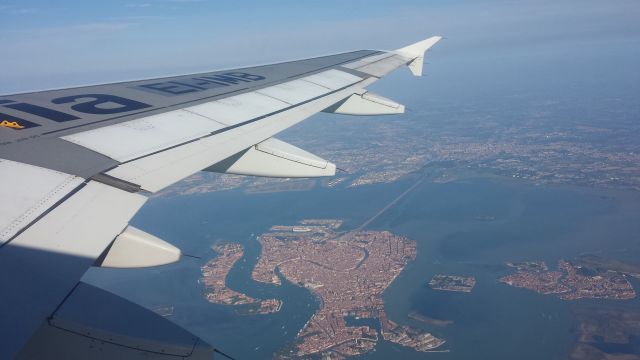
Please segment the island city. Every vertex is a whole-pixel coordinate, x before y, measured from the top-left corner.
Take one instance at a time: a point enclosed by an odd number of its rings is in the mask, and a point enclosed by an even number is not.
[[[586,298],[595,299],[612,299],[625,300],[635,298],[636,294],[631,284],[623,273],[609,269],[591,268],[577,262],[575,264],[565,260],[560,260],[558,264],[558,271],[549,271],[546,263],[542,261],[507,263],[509,267],[515,268],[517,273],[502,277],[499,281],[511,286],[532,290],[542,294],[554,294],[563,300],[574,300]]]
[[[252,273],[253,280],[278,286],[285,280],[308,289],[316,296],[320,304],[319,308],[297,334],[295,342],[277,354],[278,358],[323,358],[340,359],[371,352],[380,338],[422,352],[431,351],[443,345],[445,341],[425,331],[396,323],[388,318],[384,308],[382,293],[402,271],[407,263],[414,260],[416,255],[416,242],[386,231],[364,231],[338,232],[343,221],[330,219],[309,219],[292,226],[274,226],[267,232],[257,237],[263,249]],[[281,303],[276,299],[259,300],[230,289],[226,282],[228,272],[243,255],[243,247],[239,244],[226,244],[213,247],[219,255],[202,267],[203,277],[201,281],[206,290],[205,296],[210,302],[231,305],[253,305],[252,313],[261,314],[279,311]],[[375,320],[376,326],[358,324],[363,319]]]

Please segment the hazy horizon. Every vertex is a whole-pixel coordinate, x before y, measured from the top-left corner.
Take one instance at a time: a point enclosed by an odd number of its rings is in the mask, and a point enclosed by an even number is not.
[[[9,0],[0,5],[0,39],[7,51],[0,60],[4,75],[0,93],[11,93],[159,76],[245,66],[361,49],[393,49],[432,35],[447,36],[429,56],[434,65],[450,67],[458,62],[466,63],[473,61],[499,69],[500,64],[511,57],[528,57],[550,63],[584,62],[581,57],[597,55],[603,68],[613,67],[633,70],[631,64],[640,58],[640,27],[638,23],[640,8],[635,1],[604,2],[600,1],[468,1],[438,2],[404,1],[400,2],[366,1],[339,2],[334,0],[301,4],[291,1],[268,4],[246,1],[224,4],[203,0],[116,1],[103,3],[26,1]]]

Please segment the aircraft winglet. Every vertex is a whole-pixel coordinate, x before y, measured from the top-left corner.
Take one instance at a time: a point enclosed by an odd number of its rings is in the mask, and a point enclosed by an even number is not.
[[[413,59],[407,63],[407,65],[414,76],[422,76],[423,70],[424,56],[425,52],[442,39],[442,36],[434,36],[427,39],[421,41],[396,50],[396,52]]]

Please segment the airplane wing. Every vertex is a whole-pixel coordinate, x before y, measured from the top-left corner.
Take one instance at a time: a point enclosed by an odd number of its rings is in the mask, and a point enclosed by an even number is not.
[[[442,38],[433,37],[394,51],[365,50],[269,65],[129,82],[0,96],[0,290],[0,349],[3,358],[24,357],[146,358],[150,356],[194,358],[211,354],[214,348],[186,331],[132,303],[79,280],[90,266],[131,268],[161,265],[179,260],[181,251],[164,241],[127,224],[150,195],[198,171],[277,177],[334,176],[336,165],[273,137],[279,132],[321,111],[354,115],[396,114],[404,112],[403,106],[366,90],[367,86],[401,66],[407,65],[414,75],[421,76],[425,51]]]

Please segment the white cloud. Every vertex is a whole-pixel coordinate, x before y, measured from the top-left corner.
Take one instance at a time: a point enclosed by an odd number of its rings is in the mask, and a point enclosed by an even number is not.
[[[95,22],[91,23],[74,24],[65,26],[56,26],[27,29],[15,30],[4,30],[8,33],[20,34],[41,35],[79,34],[85,35],[93,33],[105,33],[122,31],[130,27],[133,23],[123,22]]]
[[[130,8],[147,8],[152,6],[152,3],[128,3],[130,4],[125,4],[125,7]]]
[[[29,7],[21,7],[9,5],[0,5],[0,13],[5,13],[11,15],[24,15],[33,14],[37,12],[37,8]]]

